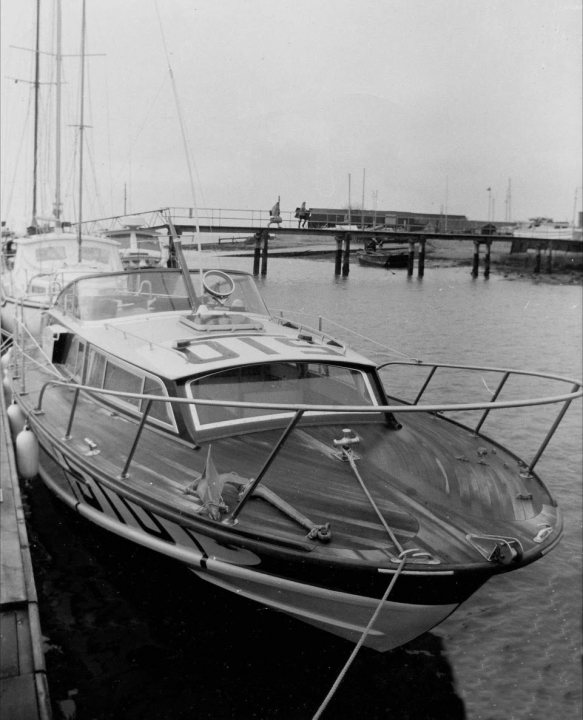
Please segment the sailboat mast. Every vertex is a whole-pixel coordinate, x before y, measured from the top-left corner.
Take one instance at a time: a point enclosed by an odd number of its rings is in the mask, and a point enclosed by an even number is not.
[[[55,175],[55,197],[53,213],[57,230],[61,228],[61,90],[62,68],[62,11],[61,0],[56,0],[56,20],[57,24],[56,49],[56,146]]]
[[[82,258],[81,243],[82,239],[83,195],[83,157],[84,135],[84,95],[85,73],[85,45],[86,23],[86,5],[85,0],[83,0],[82,7],[81,55],[80,99],[79,149],[79,214],[77,226],[78,228],[78,260],[80,263]]]
[[[36,39],[35,54],[34,107],[34,134],[33,157],[33,187],[32,210],[32,226],[36,232],[37,224],[37,193],[38,153],[38,131],[40,70],[40,0],[37,0],[36,7]]]

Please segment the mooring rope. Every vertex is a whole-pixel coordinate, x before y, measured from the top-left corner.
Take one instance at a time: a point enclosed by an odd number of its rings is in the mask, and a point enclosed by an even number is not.
[[[381,610],[384,603],[390,594],[407,560],[406,555],[413,551],[408,550],[401,553],[400,563],[388,586],[378,604],[373,614],[352,652],[327,695],[314,715],[312,720],[318,720],[333,697],[369,633]]]
[[[404,549],[397,539],[395,534],[392,529],[387,523],[375,501],[365,484],[357,469],[353,454],[349,448],[343,447],[343,451],[357,479],[379,519],[397,550],[400,557],[403,553]]]

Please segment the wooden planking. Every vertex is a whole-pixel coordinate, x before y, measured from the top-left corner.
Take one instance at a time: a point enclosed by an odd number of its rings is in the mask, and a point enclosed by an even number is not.
[[[30,673],[11,678],[9,682],[2,682],[0,703],[3,717],[7,720],[22,720],[49,719],[51,716],[47,705],[44,709],[38,705],[43,696],[38,691],[36,675]]]
[[[13,487],[8,480],[13,472],[9,463],[4,462],[7,452],[3,452],[1,472],[3,480],[2,485],[2,501],[0,505],[0,521],[2,542],[0,548],[0,604],[4,605],[27,601],[27,593],[22,560],[20,540]]]
[[[3,717],[12,720],[49,720],[51,716],[49,693],[45,671],[41,629],[38,614],[37,599],[13,451],[11,441],[3,393],[0,399],[0,477],[2,494],[0,504],[0,640],[1,644],[0,661],[0,701]]]
[[[14,676],[34,672],[34,660],[30,622],[26,606],[16,609],[3,611],[0,617],[0,634],[2,645],[0,668],[0,677],[4,679]]]

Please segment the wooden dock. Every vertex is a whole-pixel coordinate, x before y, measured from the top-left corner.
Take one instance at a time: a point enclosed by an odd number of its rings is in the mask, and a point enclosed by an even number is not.
[[[45,667],[37,597],[13,449],[3,393],[0,392],[0,542],[0,713],[2,718],[8,720],[49,720],[52,716]]]

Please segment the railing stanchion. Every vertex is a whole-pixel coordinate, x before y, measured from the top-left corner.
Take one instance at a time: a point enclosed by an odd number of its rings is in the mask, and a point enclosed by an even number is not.
[[[489,402],[495,402],[508,378],[510,376],[510,372],[505,372],[503,377],[500,382],[496,390],[492,396]],[[488,415],[490,411],[490,408],[486,409],[475,428],[475,433],[477,434],[482,426]]]
[[[272,450],[269,456],[257,476],[247,487],[241,500],[233,511],[224,522],[227,524],[234,524],[243,507],[251,496],[254,490],[261,481],[277,455],[287,438],[291,433],[303,415],[304,410],[298,409],[277,443]]]
[[[413,403],[413,405],[417,405],[418,402],[424,393],[438,367],[437,365],[434,365],[425,381]]]
[[[128,470],[134,455],[148,416],[152,402],[152,400],[148,400],[140,421],[140,423],[129,454],[120,477],[125,480],[128,476]]]
[[[65,435],[65,440],[69,440],[71,436],[72,425],[78,402],[80,392],[80,388],[76,388],[73,401],[69,419]]]
[[[564,400],[564,404],[548,432],[539,449],[528,468],[531,473],[547,446],[555,432],[573,399]],[[570,392],[575,393],[580,389],[581,385],[575,384]]]

